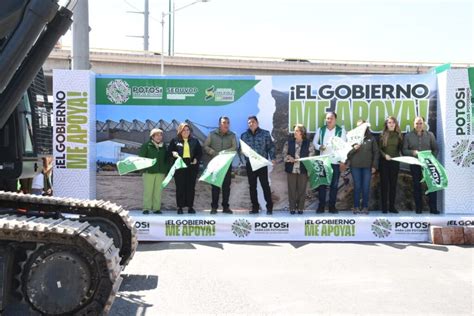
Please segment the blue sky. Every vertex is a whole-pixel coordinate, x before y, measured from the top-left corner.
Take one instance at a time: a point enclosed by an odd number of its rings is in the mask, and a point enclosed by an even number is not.
[[[175,54],[193,54],[313,59],[418,62],[443,62],[474,63],[473,24],[474,2],[470,0],[277,0],[212,0],[206,3],[198,3],[176,13],[175,32]],[[143,10],[144,0],[89,0],[91,48],[105,48],[135,50],[143,50],[143,39],[127,37],[127,35],[143,35],[143,15],[125,12]],[[168,0],[150,0],[150,50],[161,52],[161,11],[168,11]],[[178,8],[194,1],[174,0]],[[168,41],[168,20],[165,24],[165,48]],[[63,40],[63,45],[71,45],[70,33]]]

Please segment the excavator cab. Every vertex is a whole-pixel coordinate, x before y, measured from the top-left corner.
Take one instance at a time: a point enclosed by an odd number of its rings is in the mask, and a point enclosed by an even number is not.
[[[1,0],[0,5],[0,74],[0,140],[0,189],[11,189],[9,184],[19,178],[33,177],[41,168],[40,157],[52,154],[51,104],[48,102],[44,75],[41,68],[44,61],[59,39],[68,29],[72,22],[72,13],[67,6],[63,7],[53,0]],[[76,2],[68,2],[67,5],[72,6]]]
[[[0,131],[0,178],[5,179],[4,183],[8,183],[8,180],[14,180],[22,178],[32,178],[36,173],[41,172],[42,167],[41,158],[52,155],[52,105],[48,100],[42,71],[40,71],[26,92],[21,98],[16,108]],[[11,188],[0,188],[1,189],[11,191]]]

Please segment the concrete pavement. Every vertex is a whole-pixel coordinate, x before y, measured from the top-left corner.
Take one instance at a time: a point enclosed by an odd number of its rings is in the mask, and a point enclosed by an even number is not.
[[[250,242],[234,243],[204,242],[200,243],[180,242],[161,242],[157,243],[141,243],[133,260],[123,273],[124,280],[111,311],[111,315],[207,314],[241,313],[246,314],[305,314],[386,315],[473,315],[474,261],[474,247],[394,243],[274,243]]]

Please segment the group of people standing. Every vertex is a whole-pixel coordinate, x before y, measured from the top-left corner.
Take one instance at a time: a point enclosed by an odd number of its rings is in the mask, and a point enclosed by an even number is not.
[[[326,209],[326,196],[329,188],[328,212],[337,214],[336,201],[340,174],[350,167],[354,185],[354,204],[352,211],[357,214],[368,212],[370,185],[373,174],[380,170],[382,206],[383,213],[398,213],[395,207],[396,190],[400,164],[391,159],[403,155],[417,157],[419,151],[430,150],[436,156],[438,149],[433,133],[425,130],[423,117],[417,117],[414,122],[414,130],[403,137],[396,118],[391,116],[385,120],[384,129],[378,142],[367,127],[363,141],[359,144],[354,144],[345,161],[338,161],[329,144],[332,137],[337,136],[346,142],[346,133],[343,127],[336,124],[337,116],[336,112],[328,112],[325,119],[325,125],[318,129],[312,142],[308,139],[306,129],[302,124],[296,124],[293,135],[283,146],[283,156],[287,178],[290,214],[303,214],[308,181],[308,172],[299,159],[316,155],[316,152],[330,157],[333,174],[330,186],[322,185],[318,187],[319,205],[315,213],[324,213]],[[172,139],[168,147],[163,141],[163,130],[153,129],[150,133],[150,140],[142,145],[138,156],[157,159],[157,163],[144,171],[143,177],[144,185],[143,211],[146,215],[151,212],[161,214],[161,184],[177,156],[182,158],[187,167],[176,170],[175,174],[177,214],[183,214],[183,208],[187,207],[190,214],[196,213],[193,207],[198,170],[203,151],[212,158],[216,156],[222,151],[234,151],[238,149],[235,133],[230,130],[230,118],[223,116],[219,118],[219,127],[209,134],[202,147],[197,139],[193,136],[189,124],[183,122],[179,125],[176,137]],[[269,131],[260,128],[257,116],[249,116],[247,120],[248,128],[239,138],[252,148],[258,154],[276,164],[275,146]],[[258,214],[261,208],[258,200],[257,189],[257,180],[260,182],[266,204],[266,214],[271,215],[273,211],[273,205],[267,167],[262,167],[254,171],[246,156],[245,161],[252,207],[249,214]],[[212,185],[211,214],[216,214],[219,207],[219,198],[222,190],[222,213],[233,214],[229,204],[232,166],[229,166],[221,188]],[[410,165],[412,175],[416,213],[422,213],[421,166]],[[436,192],[428,194],[430,213],[439,214],[436,205]],[[358,121],[358,126],[365,121]]]
[[[416,117],[414,121],[414,129],[403,137],[397,119],[390,115],[384,122],[384,128],[378,142],[367,127],[363,140],[360,144],[353,144],[346,161],[338,161],[333,157],[331,162],[333,173],[332,181],[329,187],[329,213],[338,213],[335,206],[340,174],[350,167],[354,185],[354,199],[352,211],[356,214],[368,214],[369,196],[372,175],[380,170],[381,194],[381,208],[384,213],[398,213],[395,207],[396,193],[400,163],[392,159],[402,155],[416,157],[420,151],[430,150],[435,157],[439,151],[434,135],[425,129],[425,122],[423,117]],[[332,155],[331,146],[328,146],[331,138],[337,136],[346,141],[346,134],[343,128],[336,125],[337,113],[329,112],[326,116],[326,124],[317,131],[313,141],[315,148],[323,155]],[[421,182],[422,172],[420,165],[410,165],[413,182],[413,192],[415,203],[415,210],[417,214],[422,213],[423,205]],[[324,214],[327,186],[319,186],[319,205],[316,212]],[[428,193],[430,214],[440,214],[437,209],[436,192]],[[366,122],[359,119],[357,126]],[[297,136],[295,132],[295,140]]]
[[[143,214],[155,213],[161,215],[161,184],[175,159],[181,157],[188,168],[177,169],[174,175],[176,191],[177,214],[183,214],[183,208],[187,207],[190,214],[195,214],[194,203],[195,188],[199,166],[204,150],[212,159],[222,151],[237,151],[236,135],[230,129],[230,121],[229,117],[221,116],[219,120],[219,127],[209,134],[202,147],[197,139],[192,136],[190,125],[182,122],[178,127],[177,136],[172,139],[168,147],[163,141],[163,130],[154,128],[150,133],[150,139],[141,146],[138,156],[148,158],[157,159],[156,165],[145,169],[143,176],[144,185],[143,208]],[[251,115],[248,119],[248,130],[241,135],[241,139],[245,142],[255,151],[275,164],[275,147],[269,131],[260,128],[257,117]],[[273,205],[268,177],[268,167],[263,167],[253,172],[249,159],[245,158],[252,207],[250,214],[259,213],[260,207],[257,194],[257,180],[260,181],[263,190],[266,203],[266,213],[271,216],[273,209]],[[211,214],[216,214],[219,205],[219,198],[222,190],[222,203],[223,213],[230,214],[234,213],[229,206],[231,179],[231,165],[226,174],[221,188],[213,185],[212,191]]]

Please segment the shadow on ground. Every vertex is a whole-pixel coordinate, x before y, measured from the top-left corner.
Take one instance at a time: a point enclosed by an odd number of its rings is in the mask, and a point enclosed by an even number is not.
[[[158,276],[154,275],[144,275],[122,274],[123,281],[122,282],[118,293],[110,311],[110,315],[145,315],[148,308],[154,305],[147,303],[143,300],[144,295],[140,295],[135,292],[151,290],[158,288]]]

